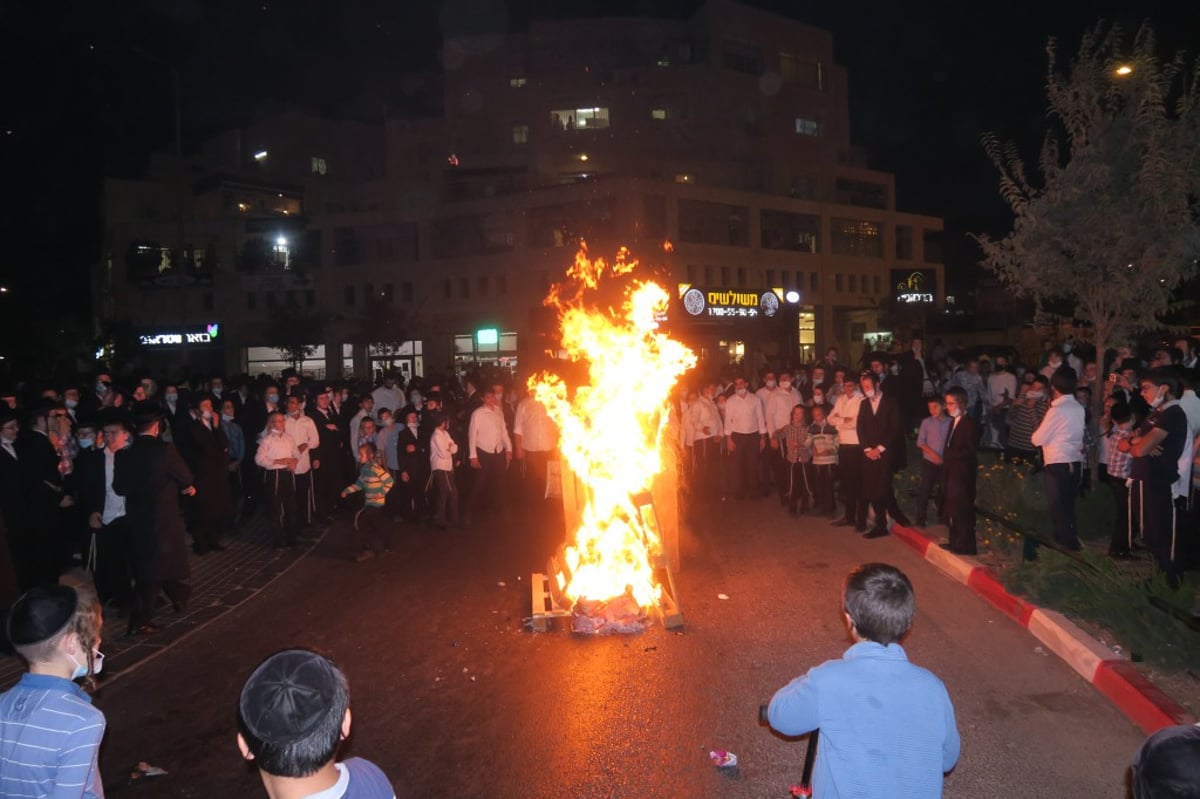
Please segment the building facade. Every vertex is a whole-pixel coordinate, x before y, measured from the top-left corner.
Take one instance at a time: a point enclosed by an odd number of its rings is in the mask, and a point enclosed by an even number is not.
[[[813,357],[834,344],[851,358],[879,342],[881,317],[898,302],[935,311],[942,305],[941,219],[896,210],[894,176],[867,168],[864,154],[850,144],[846,71],[832,60],[833,38],[825,31],[724,0],[712,0],[690,20],[608,19],[534,24],[523,34],[446,40],[443,51],[443,113],[433,118],[385,120],[376,125],[325,121],[297,114],[278,116],[210,141],[187,163],[157,158],[147,178],[106,184],[107,253],[97,271],[97,324],[131,331],[147,364],[216,371],[276,372],[295,358],[313,375],[370,374],[387,367],[414,375],[485,364],[514,370],[550,346],[553,323],[541,301],[566,269],[583,240],[593,255],[609,257],[626,245],[678,298],[667,323],[711,365]]]

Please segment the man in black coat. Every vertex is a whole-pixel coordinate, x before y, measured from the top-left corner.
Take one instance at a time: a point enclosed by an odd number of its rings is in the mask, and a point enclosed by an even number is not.
[[[108,494],[115,474],[115,459],[129,441],[130,433],[125,415],[113,408],[100,413],[105,447],[81,452],[75,463],[75,482],[77,499],[89,530],[95,541],[95,582],[100,601],[112,601],[123,608],[132,605],[128,520],[125,515],[125,502],[122,497]]]
[[[117,454],[114,467],[113,490],[126,498],[126,515],[129,521],[135,588],[134,612],[130,613],[129,632],[153,632],[160,629],[151,622],[160,590],[167,594],[177,612],[184,612],[190,597],[188,547],[179,502],[180,495],[194,496],[193,475],[175,447],[159,438],[164,422],[161,406],[146,401],[135,406],[134,417],[137,435],[133,445]]]
[[[886,517],[889,512],[896,522],[906,526],[910,523],[898,506],[892,486],[893,470],[902,422],[898,401],[880,391],[878,375],[868,370],[861,373],[859,383],[864,395],[857,418],[857,434],[865,459],[862,466],[862,485],[864,495],[875,511],[874,525],[863,537],[876,538],[888,535]]]
[[[425,488],[430,472],[429,451],[423,446],[420,436],[418,417],[416,410],[410,408],[405,414],[403,419],[404,425],[395,431],[398,469],[395,476],[396,486],[399,490],[400,514],[408,521],[418,521],[425,512]]]
[[[213,407],[212,397],[201,395],[186,422],[181,422],[178,428],[179,449],[193,475],[197,498],[193,500],[190,515],[193,550],[199,555],[224,548],[219,542],[223,530],[232,519],[235,508],[228,477],[229,449],[228,439],[220,427],[219,418]]]
[[[73,550],[71,539],[66,530],[66,512],[73,504],[73,500],[66,491],[64,476],[71,463],[62,456],[70,433],[66,406],[53,402],[40,404],[29,416],[27,433],[17,439],[16,447],[24,497],[25,535],[24,558],[15,564],[23,582],[31,581],[33,585],[56,581],[60,573],[70,566]]]
[[[319,458],[320,466],[313,471],[313,486],[316,507],[319,514],[329,518],[332,510],[339,503],[339,492],[345,484],[344,464],[347,457],[348,436],[344,435],[340,417],[332,406],[331,386],[316,396],[315,401],[308,406],[308,415],[314,420],[320,443],[313,456]]]
[[[943,513],[949,518],[949,542],[942,547],[957,554],[974,555],[977,550],[974,507],[976,492],[977,464],[977,449],[981,428],[967,413],[967,396],[965,390],[956,386],[945,393],[946,407],[952,421],[943,454],[943,480],[944,490]]]
[[[6,404],[0,404],[0,523],[3,534],[0,538],[0,561],[4,561],[0,568],[0,605],[7,607],[19,594],[34,586],[25,584],[25,575],[17,575],[17,564],[24,562],[26,549],[29,544],[25,521],[25,494],[16,445],[20,424],[18,417]]]

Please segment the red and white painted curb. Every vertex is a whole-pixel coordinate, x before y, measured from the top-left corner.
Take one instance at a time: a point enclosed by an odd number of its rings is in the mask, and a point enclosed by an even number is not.
[[[894,535],[942,572],[968,587],[998,610],[1029,630],[1047,649],[1053,652],[1109,699],[1147,734],[1169,725],[1196,723],[1196,718],[1153,685],[1127,660],[1119,658],[1060,613],[1038,607],[1008,592],[990,569],[973,558],[957,555],[941,548],[937,542],[918,530],[895,525],[891,530]]]

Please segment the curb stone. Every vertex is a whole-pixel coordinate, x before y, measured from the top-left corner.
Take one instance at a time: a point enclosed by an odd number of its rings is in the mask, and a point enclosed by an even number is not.
[[[1126,659],[1118,657],[1060,613],[1039,607],[1009,593],[991,570],[973,558],[956,555],[939,547],[934,539],[916,529],[894,525],[892,534],[944,574],[965,585],[1002,613],[1029,631],[1043,644],[1092,685],[1147,734],[1167,726],[1196,723],[1196,718],[1156,687]]]

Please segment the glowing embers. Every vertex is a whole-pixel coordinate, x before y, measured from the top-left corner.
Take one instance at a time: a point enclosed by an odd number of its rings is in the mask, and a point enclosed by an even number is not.
[[[623,248],[611,264],[601,259],[590,260],[584,247],[569,270],[567,282],[553,286],[545,303],[558,310],[562,351],[577,377],[571,386],[556,374],[541,373],[528,383],[559,428],[564,478],[563,495],[569,539],[544,575],[534,575],[534,615],[549,604],[548,617],[572,614],[575,630],[590,632],[641,630],[651,608],[663,609],[663,545],[648,491],[662,467],[660,451],[667,422],[667,399],[678,378],[695,364],[695,355],[686,347],[658,330],[658,323],[670,297],[664,288],[632,277],[637,265]],[[668,601],[673,614],[679,614],[672,599]]]

